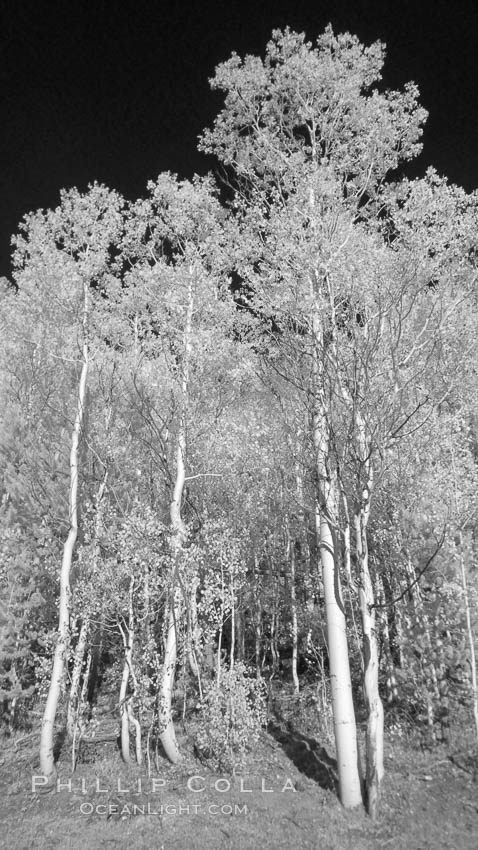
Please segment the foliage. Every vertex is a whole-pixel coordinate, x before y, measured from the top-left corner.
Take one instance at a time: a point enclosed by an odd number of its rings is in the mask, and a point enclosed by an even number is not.
[[[220,683],[215,682],[209,685],[200,704],[202,724],[197,733],[195,744],[200,757],[213,764],[217,769],[229,772],[233,771],[235,765],[240,765],[248,751],[252,748],[267,720],[267,692],[264,682],[253,677],[252,673],[241,663],[236,663],[232,669],[222,671]]]
[[[306,702],[329,717],[330,663],[316,514],[324,509],[324,486],[336,482],[332,512],[336,577],[342,579],[354,697],[361,708],[366,654],[360,621],[364,574],[356,520],[368,502],[367,551],[379,648],[379,685],[390,718],[429,731],[472,705],[470,634],[476,636],[478,612],[477,539],[478,445],[476,371],[478,193],[467,194],[431,169],[418,179],[397,178],[397,168],[419,153],[425,115],[413,83],[394,93],[382,89],[383,44],[363,45],[352,34],[335,35],[330,27],[313,43],[289,29],[274,32],[262,58],[233,56],[218,67],[211,85],[224,94],[223,108],[199,145],[219,158],[228,182],[227,204],[212,177],[182,180],[167,171],[148,184],[145,197],[129,203],[103,185],[62,192],[58,208],[26,215],[14,242],[14,286],[2,286],[0,452],[0,631],[0,694],[3,721],[23,723],[32,696],[44,698],[51,673],[62,545],[68,528],[69,446],[81,358],[81,304],[87,280],[89,368],[87,407],[80,439],[79,530],[71,574],[71,616],[64,700],[76,665],[88,716],[106,691],[116,707],[128,636],[133,641],[126,699],[141,725],[150,723],[163,673],[169,599],[178,587],[177,657],[183,681],[203,695],[196,744],[201,757],[228,771],[244,758],[266,720],[265,688],[257,676],[268,669],[276,684],[289,680],[295,639],[301,687],[314,692]],[[176,558],[169,520],[180,444],[185,477],[181,510],[186,536]],[[471,624],[465,618],[464,563]],[[328,436],[321,467],[316,443]]]

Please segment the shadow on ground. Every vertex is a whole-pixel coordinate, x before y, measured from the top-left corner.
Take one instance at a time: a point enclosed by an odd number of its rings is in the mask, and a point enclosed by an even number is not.
[[[306,736],[291,727],[286,731],[278,725],[270,724],[268,730],[275,739],[281,746],[287,756],[295,765],[299,771],[316,782],[323,788],[337,793],[338,788],[337,761],[330,756],[325,748],[312,738]]]
[[[67,734],[66,728],[62,728],[62,729],[56,736],[54,742],[53,751],[54,761],[57,762],[60,756]]]

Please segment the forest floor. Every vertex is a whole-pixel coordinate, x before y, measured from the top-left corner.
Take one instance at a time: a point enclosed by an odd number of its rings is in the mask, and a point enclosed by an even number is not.
[[[403,850],[475,850],[478,846],[478,753],[476,747],[458,751],[442,745],[426,751],[397,736],[388,735],[385,756],[386,775],[379,818],[374,824],[362,810],[344,811],[337,798],[336,767],[330,742],[322,744],[312,735],[307,723],[303,729],[283,717],[265,731],[239,774],[228,777],[208,770],[195,758],[190,736],[181,741],[185,757],[177,767],[161,760],[159,775],[154,767],[148,780],[148,769],[123,765],[115,743],[99,745],[81,760],[72,776],[68,747],[58,761],[59,787],[45,794],[33,778],[39,773],[36,739],[7,739],[0,760],[1,793],[0,798],[0,847],[10,850],[127,850],[272,850]]]

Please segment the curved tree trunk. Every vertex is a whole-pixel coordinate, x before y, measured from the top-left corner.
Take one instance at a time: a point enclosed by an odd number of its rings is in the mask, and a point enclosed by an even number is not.
[[[359,458],[366,480],[362,492],[360,501],[356,506],[354,519],[356,536],[356,544],[360,583],[359,594],[362,622],[364,677],[364,692],[367,715],[366,750],[366,779],[367,811],[373,819],[377,817],[384,771],[383,755],[384,741],[384,718],[383,707],[379,692],[379,655],[377,638],[375,597],[369,567],[367,529],[370,512],[370,504],[373,482],[373,472],[371,462],[371,448],[367,439],[364,419],[360,413],[356,412],[356,436],[358,444]]]
[[[356,515],[355,519],[357,540],[357,550],[360,572],[360,587],[359,594],[362,622],[363,638],[364,692],[367,715],[366,750],[366,775],[367,811],[372,818],[377,819],[381,785],[384,776],[383,753],[384,720],[383,707],[378,688],[379,668],[379,656],[376,629],[376,619],[373,588],[369,570],[365,512],[362,508]]]
[[[71,676],[71,682],[67,713],[67,732],[70,739],[74,738],[78,721],[78,715],[80,704],[80,688],[81,676],[84,664],[85,655],[90,624],[89,615],[87,611],[83,618],[75,651],[73,670]]]
[[[43,716],[40,744],[40,770],[51,782],[56,774],[53,749],[54,727],[58,703],[64,678],[64,674],[70,634],[70,576],[72,561],[78,530],[78,452],[80,436],[84,417],[86,390],[89,362],[88,329],[89,302],[88,295],[88,284],[84,281],[82,366],[78,390],[78,405],[71,439],[70,460],[69,521],[70,528],[64,546],[60,577],[59,618],[58,630],[49,689]]]
[[[127,692],[130,673],[130,668],[127,657],[130,652],[130,648],[129,644],[130,636],[122,631],[122,635],[123,639],[125,656],[123,664],[123,670],[121,682],[119,698],[121,725],[121,755],[124,762],[128,764],[131,762],[130,747],[129,724],[127,701]]]
[[[180,620],[182,612],[182,592],[178,584],[173,588],[168,614],[167,629],[161,686],[159,696],[159,712],[160,740],[166,756],[173,763],[177,763],[181,759],[173,722],[171,706],[177,655],[177,625]]]
[[[124,653],[124,662],[119,701],[121,722],[121,748],[122,758],[127,764],[131,763],[129,726],[131,722],[136,727],[136,749],[138,764],[142,763],[141,744],[141,730],[138,721],[134,719],[132,711],[132,697],[128,695],[128,685],[131,676],[134,683],[134,692],[136,692],[136,680],[133,668],[133,646],[135,629],[133,596],[134,590],[134,577],[130,576],[128,624],[123,626],[118,622],[118,627],[123,639]]]
[[[186,422],[189,386],[189,364],[191,349],[191,336],[194,301],[194,270],[190,268],[189,275],[188,299],[184,332],[181,393],[181,409],[176,456],[176,477],[170,509],[171,531],[171,549],[173,557],[173,565],[164,654],[163,673],[158,698],[158,715],[160,734],[160,741],[167,757],[173,763],[177,763],[181,758],[176,738],[171,710],[173,686],[177,659],[177,635],[183,612],[184,601],[179,576],[181,553],[187,538],[187,530],[181,514],[181,506],[185,480],[186,440]]]

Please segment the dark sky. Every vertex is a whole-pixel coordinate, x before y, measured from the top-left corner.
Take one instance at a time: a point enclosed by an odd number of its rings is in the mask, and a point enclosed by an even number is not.
[[[9,275],[10,237],[25,212],[58,204],[60,188],[76,186],[82,190],[95,179],[133,198],[144,194],[146,181],[166,169],[187,177],[207,171],[212,164],[196,152],[197,134],[211,122],[221,103],[219,95],[210,92],[208,82],[216,64],[232,53],[262,53],[273,28],[289,25],[314,40],[330,21],[336,32],[350,31],[367,44],[379,38],[388,45],[384,79],[387,86],[400,87],[411,78],[419,85],[422,103],[430,112],[420,169],[430,164],[470,191],[478,186],[478,3],[474,0],[445,0],[404,2],[345,0],[200,0],[194,2],[157,0],[0,0],[0,273]]]

